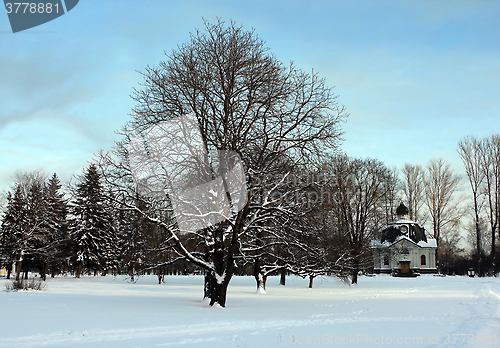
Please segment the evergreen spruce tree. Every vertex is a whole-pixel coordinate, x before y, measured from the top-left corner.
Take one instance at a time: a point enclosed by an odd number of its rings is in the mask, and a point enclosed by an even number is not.
[[[85,268],[96,273],[100,270],[105,270],[109,265],[110,255],[114,246],[112,236],[114,235],[113,228],[112,216],[107,209],[108,205],[104,196],[99,174],[96,167],[93,163],[86,170],[80,182],[76,187],[74,199],[70,206],[70,210],[72,217],[70,224],[70,235],[73,245],[73,262],[76,272],[76,277],[80,277],[82,269]]]
[[[49,267],[53,268],[60,252],[63,248],[59,244],[66,230],[66,221],[67,208],[63,196],[59,191],[61,186],[55,173],[47,185],[43,172],[33,172],[31,173],[17,174],[18,180],[16,184],[14,193],[9,192],[7,209],[2,219],[2,227],[0,231],[0,238],[1,242],[0,253],[2,262],[11,271],[16,265],[16,279],[19,280],[21,271],[25,272],[26,278],[29,271],[38,271],[44,279]]]
[[[34,270],[40,270],[46,256],[46,250],[48,235],[44,225],[47,218],[44,191],[45,182],[43,176],[40,172],[20,174],[16,184],[14,194],[9,193],[7,210],[3,218],[2,231],[1,235],[2,243],[2,258],[9,268],[15,265],[16,275],[16,280],[20,280],[21,271],[24,271],[24,277],[28,277],[28,272]]]
[[[61,190],[62,185],[55,172],[48,182],[45,188],[45,194],[47,217],[45,226],[48,233],[47,256],[44,266],[50,268],[53,277],[56,272],[64,270],[66,262],[69,256],[69,251],[68,226],[67,220],[68,208],[67,203]],[[41,276],[45,278],[46,271],[44,269]]]
[[[45,271],[49,252],[49,246],[51,238],[50,231],[47,227],[48,215],[45,193],[45,180],[33,180],[29,182],[27,193],[26,207],[27,211],[26,216],[26,228],[23,237],[23,250],[24,254],[23,261],[23,266],[25,274],[25,280],[28,276],[28,272],[32,270],[38,270],[41,274]],[[18,272],[21,270],[15,270]]]
[[[2,223],[0,231],[0,259],[2,264],[6,267],[8,272],[7,279],[10,279],[11,273],[16,262],[21,257],[22,247],[22,243],[21,245],[26,212],[21,186],[17,183],[14,194],[8,191],[8,203],[6,211],[2,219]]]

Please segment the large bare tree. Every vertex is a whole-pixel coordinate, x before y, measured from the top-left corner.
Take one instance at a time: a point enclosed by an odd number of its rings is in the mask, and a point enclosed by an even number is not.
[[[478,272],[481,277],[483,274],[482,258],[481,231],[480,214],[482,205],[481,198],[482,193],[481,190],[485,177],[484,172],[481,167],[482,158],[480,140],[474,137],[467,136],[460,140],[457,147],[457,150],[463,162],[472,192],[476,241],[476,248],[478,263]]]
[[[347,247],[350,251],[353,258],[352,262],[351,283],[357,283],[357,276],[359,271],[366,267],[366,263],[371,264],[371,252],[369,248],[369,242],[380,229],[385,221],[384,201],[392,186],[390,182],[395,179],[390,170],[382,162],[372,159],[358,159],[345,156],[338,156],[332,161],[331,168],[337,190],[336,201],[332,208],[336,229],[344,236]]]
[[[259,232],[251,236],[255,238],[246,238],[243,242],[245,251],[254,251],[253,260],[255,264],[254,272],[259,290],[263,290],[268,275],[278,271],[281,273],[280,284],[285,286],[285,276],[286,272],[305,277],[309,277],[311,288],[314,278],[320,275],[331,275],[346,281],[352,270],[353,257],[345,241],[344,236],[337,229],[332,217],[332,208],[337,205],[336,197],[337,189],[336,180],[328,169],[331,163],[327,160],[320,171],[310,172],[305,171],[301,172],[297,171],[287,177],[287,183],[283,185],[278,196],[282,202],[273,208],[274,212],[272,223],[265,226],[260,226]],[[247,252],[245,259],[250,258]]]
[[[475,233],[475,244],[479,266],[479,273],[482,275],[486,269],[484,265],[483,252],[488,248],[486,244],[491,245],[491,250],[490,254],[492,270],[496,272],[496,233],[498,229],[498,223],[500,216],[500,136],[494,135],[481,139],[470,136],[465,137],[458,142],[457,150],[463,162],[469,181],[472,193],[473,202]],[[483,220],[488,221],[490,233],[491,241],[485,241],[487,226],[481,223]]]
[[[460,177],[452,171],[449,164],[445,163],[440,157],[429,161],[424,178],[425,192],[425,203],[432,221],[433,229],[433,236],[436,240],[438,244],[438,249],[444,233],[452,233],[454,229],[458,228],[461,217],[465,214],[460,204],[462,201],[454,196],[460,183]]]
[[[423,207],[424,203],[424,171],[420,165],[413,165],[405,162],[402,172],[402,185],[404,193],[406,194],[409,214],[409,218],[415,221],[419,221],[421,208]]]
[[[486,209],[490,227],[491,237],[491,252],[490,256],[492,264],[493,273],[497,271],[496,258],[496,234],[498,229],[498,225],[500,217],[500,135],[493,135],[475,144],[479,146],[479,156],[481,168],[484,177],[486,200],[487,200]]]
[[[399,171],[396,166],[389,169],[389,175],[388,180],[386,180],[384,184],[386,187],[386,194],[382,204],[384,208],[385,224],[388,224],[394,220],[395,212],[396,208],[400,202],[401,197],[397,197],[400,190],[401,183],[399,177]],[[379,238],[379,234],[374,237]]]
[[[238,213],[215,225],[190,233],[195,249],[183,242],[175,223],[153,216],[143,216],[168,231],[178,257],[186,259],[205,270],[205,297],[210,298],[210,304],[226,305],[227,288],[235,269],[236,262],[242,257],[241,241],[260,231],[263,226],[270,226],[275,217],[293,213],[293,207],[287,199],[276,198],[287,174],[280,164],[284,158],[295,165],[311,165],[327,151],[335,149],[342,134],[340,123],[347,115],[343,107],[339,106],[332,91],[315,72],[307,73],[296,68],[293,64],[285,65],[275,58],[254,31],[246,31],[240,26],[219,20],[216,24],[205,23],[205,28],[192,34],[189,41],[166,55],[166,59],[157,66],[148,66],[142,73],[144,80],[141,88],[136,90],[133,98],[138,102],[132,113],[132,119],[123,130],[124,138],[114,153],[122,160],[113,163],[108,156],[107,168],[114,166],[114,178],[121,177],[129,186],[120,192],[125,196],[132,196],[130,167],[127,167],[127,146],[134,137],[163,122],[189,114],[196,119],[208,154],[222,150],[237,153],[241,158],[247,181],[247,203]],[[133,199],[127,205],[133,210]]]

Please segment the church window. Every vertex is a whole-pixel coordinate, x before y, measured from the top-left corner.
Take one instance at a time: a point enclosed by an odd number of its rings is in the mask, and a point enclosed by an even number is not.
[[[384,257],[384,265],[389,265],[389,258],[386,254]]]

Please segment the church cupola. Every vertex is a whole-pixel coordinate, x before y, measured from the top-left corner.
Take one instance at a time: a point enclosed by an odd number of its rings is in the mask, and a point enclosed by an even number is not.
[[[397,221],[398,220],[408,219],[409,210],[408,209],[404,204],[402,201],[396,210]]]

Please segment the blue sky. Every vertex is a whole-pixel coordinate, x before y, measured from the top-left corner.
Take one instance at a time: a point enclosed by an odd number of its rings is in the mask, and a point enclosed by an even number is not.
[[[164,51],[168,52],[189,39],[189,33],[203,26],[203,18],[213,22],[219,17],[226,21],[233,20],[249,29],[253,28],[280,61],[294,61],[296,66],[305,70],[315,69],[335,89],[339,103],[345,105],[350,115],[344,126],[346,134],[342,149],[351,156],[378,158],[388,165],[401,167],[405,162],[423,164],[434,157],[442,157],[458,171],[463,171],[455,148],[459,139],[465,135],[486,136],[500,131],[500,1],[316,1],[312,0],[258,1],[81,0],[77,6],[67,14],[41,26],[12,34],[6,13],[0,16],[0,191],[11,186],[13,172],[43,168],[47,174],[57,173],[64,182],[80,172],[99,149],[109,150],[119,138],[114,132],[127,123],[134,102],[129,96],[142,80],[139,71],[164,59]]]

